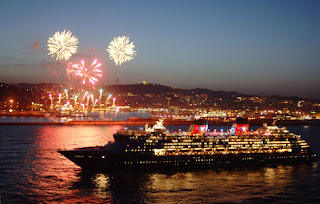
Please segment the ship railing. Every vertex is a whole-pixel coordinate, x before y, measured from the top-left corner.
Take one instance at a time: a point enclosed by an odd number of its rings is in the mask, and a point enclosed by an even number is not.
[[[216,149],[214,148],[210,151],[202,150],[198,149],[198,150],[191,149],[187,151],[188,150],[176,150],[170,149],[170,151],[165,150],[163,151],[162,152],[161,156],[166,156],[185,155],[206,155],[225,154],[246,154],[251,153],[249,154],[256,153],[256,154],[263,153],[279,153],[292,152],[292,149],[290,148],[286,148],[276,149],[270,148],[266,149],[262,148],[256,149],[243,149],[239,148],[235,149],[227,149],[229,148],[221,149]]]

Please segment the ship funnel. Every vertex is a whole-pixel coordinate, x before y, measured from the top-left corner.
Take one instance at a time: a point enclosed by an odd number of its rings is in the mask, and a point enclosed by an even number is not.
[[[235,123],[232,126],[230,130],[230,133],[233,134],[240,135],[248,133],[249,129],[249,125],[247,119],[243,118],[237,118]]]
[[[203,134],[207,132],[208,128],[208,122],[206,120],[200,119],[199,120],[195,120],[191,125],[189,129],[189,133],[190,132],[193,134]]]

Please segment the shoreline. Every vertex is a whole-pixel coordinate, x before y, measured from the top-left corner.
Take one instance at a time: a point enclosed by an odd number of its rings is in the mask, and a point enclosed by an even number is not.
[[[155,124],[156,119],[147,118],[145,119],[129,119],[125,121],[80,121],[58,122],[0,122],[0,125],[64,125],[68,126],[97,125],[102,126],[119,125],[130,126],[141,125],[145,125],[146,123],[151,124]],[[320,120],[279,120],[274,123],[278,126],[305,126],[303,125],[312,126],[320,126]],[[193,121],[181,120],[165,120],[163,125],[187,125],[187,126],[191,125]],[[265,123],[270,125],[275,121],[272,119],[259,119],[255,120],[249,120],[248,123],[250,125],[257,125],[261,126]],[[218,120],[212,121],[208,120],[208,125],[227,126],[231,126],[235,121],[224,121]]]
[[[79,117],[79,116],[72,115],[68,114],[65,114],[53,112],[24,112],[14,113],[10,113],[4,112],[6,113],[0,113],[0,117],[28,117],[41,118],[56,117],[54,118],[71,117]],[[81,117],[99,117],[97,116],[91,116],[83,115]]]

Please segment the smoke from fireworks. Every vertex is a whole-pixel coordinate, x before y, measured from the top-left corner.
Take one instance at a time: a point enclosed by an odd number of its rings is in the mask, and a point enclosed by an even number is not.
[[[131,44],[128,36],[120,36],[116,38],[116,36],[110,43],[107,49],[107,50],[110,55],[110,59],[111,59],[117,64],[115,65],[120,65],[125,62],[127,62],[133,59],[133,55],[137,55],[134,53],[137,52],[133,50],[135,46],[132,41]]]
[[[56,60],[63,60],[61,59],[67,60],[74,54],[77,52],[77,48],[78,40],[79,39],[74,36],[71,35],[73,34],[69,31],[66,32],[65,30],[62,32],[57,31],[53,36],[49,38],[48,43],[48,49],[49,53],[47,53],[53,57],[56,56]]]
[[[102,77],[101,70],[102,69],[98,69],[101,67],[101,63],[97,63],[97,59],[95,59],[89,68],[85,64],[84,59],[83,61],[82,59],[80,64],[73,64],[71,68],[70,67],[69,72],[73,73],[77,76],[82,77],[82,83],[84,84],[89,81],[90,83],[94,84],[98,81],[97,77]]]

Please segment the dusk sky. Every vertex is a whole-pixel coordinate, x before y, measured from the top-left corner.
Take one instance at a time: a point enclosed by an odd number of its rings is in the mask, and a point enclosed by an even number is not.
[[[247,94],[295,96],[320,99],[320,1],[286,1],[282,0],[270,1],[213,1],[188,1],[184,0],[138,1],[30,1],[1,1],[0,24],[0,82],[15,83],[47,83],[52,82],[65,83],[67,79],[63,73],[63,66],[52,68],[61,73],[57,78],[47,66],[51,66],[56,59],[48,56],[47,40],[57,31],[70,30],[79,40],[77,54],[70,58],[70,62],[77,62],[81,59],[90,60],[95,56],[103,65],[103,76],[100,80],[100,85],[117,84],[117,78],[124,84],[140,83],[144,81],[181,88],[205,88],[213,90],[234,91]],[[127,35],[134,43],[137,54],[133,60],[117,67],[105,49],[114,37]],[[34,48],[34,42],[38,42],[38,48]]]

